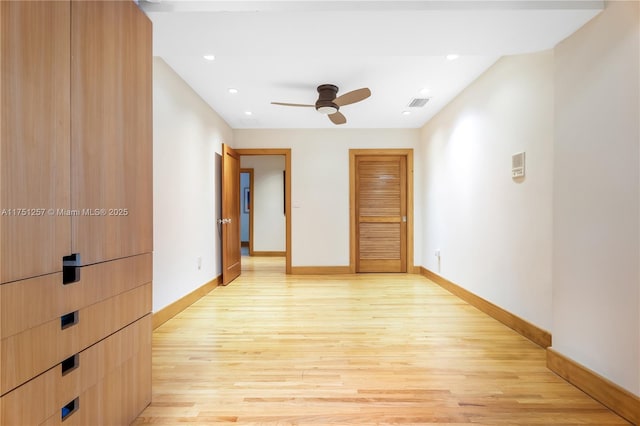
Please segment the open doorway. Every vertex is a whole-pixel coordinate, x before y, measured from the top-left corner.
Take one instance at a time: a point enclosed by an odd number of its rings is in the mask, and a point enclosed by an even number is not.
[[[226,144],[222,144],[221,178],[220,217],[217,222],[221,225],[221,256],[223,284],[227,284],[240,275],[245,268],[242,261],[240,218],[240,182],[241,156],[284,156],[284,169],[282,173],[282,178],[285,231],[285,248],[283,262],[286,275],[292,273],[291,258],[292,253],[291,222],[291,188],[292,184],[291,161],[291,149],[233,149]],[[250,211],[255,209],[255,189],[249,194],[248,203]],[[248,257],[248,259],[267,259],[267,257]],[[251,227],[255,233],[256,226]],[[256,241],[250,237],[250,245],[252,240]]]
[[[242,256],[248,256],[253,255],[252,239],[253,227],[253,211],[251,208],[251,197],[254,190],[253,186],[254,172],[254,168],[240,168],[240,221],[241,235],[240,239]]]
[[[248,191],[241,189],[241,210],[247,212],[246,231],[241,231],[242,240],[246,241],[243,245],[248,246],[248,250],[243,248],[243,252],[250,259],[283,258],[286,273],[291,273],[291,182],[290,178],[291,158],[291,149],[238,149],[237,151],[241,159],[241,167],[242,171],[251,169],[253,180],[248,179]],[[241,188],[247,188],[246,177],[244,183],[240,184]]]

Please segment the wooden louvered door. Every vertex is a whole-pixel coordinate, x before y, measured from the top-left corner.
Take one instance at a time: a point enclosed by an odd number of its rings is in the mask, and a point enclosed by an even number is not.
[[[363,155],[355,157],[355,189],[356,247],[356,272],[407,272],[407,157],[400,155],[381,156],[377,155]]]

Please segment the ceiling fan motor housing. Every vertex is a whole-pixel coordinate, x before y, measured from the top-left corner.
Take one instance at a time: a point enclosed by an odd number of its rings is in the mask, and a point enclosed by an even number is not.
[[[317,87],[317,90],[319,94],[319,97],[315,104],[316,110],[324,114],[334,114],[339,110],[339,106],[333,102],[336,98],[338,90],[337,86],[330,84],[324,84]]]

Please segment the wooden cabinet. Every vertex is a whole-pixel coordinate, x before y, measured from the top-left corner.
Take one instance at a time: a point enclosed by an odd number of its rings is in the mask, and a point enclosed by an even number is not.
[[[0,394],[3,394],[87,347],[142,317],[151,311],[151,253],[138,256],[83,267],[81,281],[63,286],[59,273],[16,282],[0,286],[1,321],[0,326],[0,365],[13,367],[0,370]]]
[[[147,315],[141,319],[80,352],[65,365],[57,365],[0,398],[0,425],[57,425],[62,423],[62,408],[68,405],[70,414],[63,424],[82,425],[128,425],[139,413],[139,407],[147,404],[150,399],[151,370],[146,367],[151,355],[151,315]]]
[[[132,1],[72,1],[36,2],[1,2],[0,7],[2,57],[0,61],[1,131],[0,174],[0,281],[4,283],[60,271],[63,256],[79,252],[83,266],[152,251],[152,86],[151,23]]]
[[[57,215],[57,209],[70,209],[70,19],[71,13],[70,4],[63,2],[10,2],[2,1],[0,5],[0,209],[0,282],[4,283],[54,272],[62,271],[62,257],[71,253],[71,216]]]
[[[58,1],[0,2],[0,424],[128,424],[151,402],[152,165],[151,23],[132,1]],[[78,254],[71,268],[76,279],[69,281],[62,257]]]
[[[84,265],[152,251],[152,128],[152,86],[151,23],[132,2],[73,1],[72,42],[71,158],[73,164],[71,182],[71,203],[74,210],[105,210],[107,215],[82,215],[73,219],[73,253],[80,253]]]

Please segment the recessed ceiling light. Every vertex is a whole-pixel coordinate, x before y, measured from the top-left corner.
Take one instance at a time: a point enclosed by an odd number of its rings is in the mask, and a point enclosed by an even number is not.
[[[250,116],[252,115],[252,112],[250,111],[245,111],[245,115]]]
[[[203,58],[209,61],[213,61],[215,60],[215,56],[210,54],[206,54],[208,55],[204,55]]]
[[[448,54],[446,57],[447,60],[451,61],[455,60],[459,58],[459,55],[457,54]]]
[[[425,87],[420,90],[420,94],[424,95],[428,95],[431,91],[429,88]]]
[[[409,111],[403,111],[402,114],[405,115],[409,115],[412,113]]]
[[[234,88],[229,88],[228,91],[230,94],[237,94],[238,92],[238,90]]]

